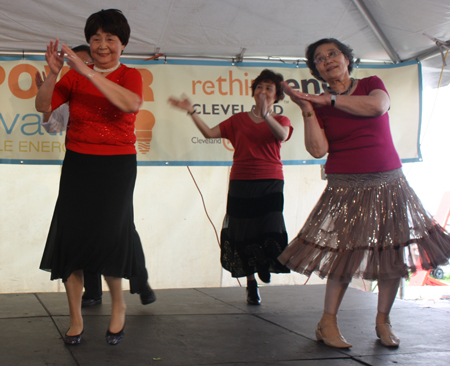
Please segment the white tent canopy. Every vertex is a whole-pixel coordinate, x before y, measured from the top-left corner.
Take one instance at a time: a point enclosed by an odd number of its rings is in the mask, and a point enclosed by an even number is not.
[[[440,41],[443,50],[450,45],[450,3],[446,0],[232,0],[131,0],[127,2],[115,0],[89,0],[67,1],[41,0],[35,3],[27,0],[0,1],[0,19],[2,26],[0,37],[0,51],[4,54],[15,52],[42,52],[50,38],[58,37],[69,46],[75,46],[85,42],[83,30],[86,18],[92,13],[104,8],[120,8],[131,23],[132,35],[124,55],[149,57],[161,53],[168,57],[202,57],[246,59],[261,58],[296,62],[304,57],[305,46],[317,40],[326,37],[334,37],[351,46],[357,59],[397,63],[417,58],[425,60],[426,84],[436,86],[442,64],[442,60],[438,45],[423,33]],[[446,84],[450,78],[448,66],[446,70]]]

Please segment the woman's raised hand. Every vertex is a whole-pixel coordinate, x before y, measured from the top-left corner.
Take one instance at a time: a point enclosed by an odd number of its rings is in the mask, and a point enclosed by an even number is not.
[[[257,103],[261,111],[261,116],[265,116],[269,110],[271,106],[268,106],[267,99],[267,97],[265,93],[260,93],[258,96],[258,103]]]
[[[45,58],[49,66],[50,70],[50,72],[56,75],[59,73],[64,64],[64,52],[62,51],[58,55],[58,49],[59,39],[56,39],[56,41],[50,40],[50,44],[47,44],[47,50],[45,56]]]
[[[66,45],[62,43],[61,51],[65,53],[65,58],[67,63],[71,68],[75,70],[80,74],[85,76],[92,72],[91,68],[89,68],[83,60],[77,56],[77,54],[73,51]]]
[[[169,98],[168,101],[171,105],[178,108],[189,112],[193,109],[191,101],[184,95],[181,95],[183,96],[179,99],[172,97]]]

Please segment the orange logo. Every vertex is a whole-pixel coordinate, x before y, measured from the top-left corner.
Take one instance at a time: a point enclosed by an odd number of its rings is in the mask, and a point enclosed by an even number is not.
[[[140,153],[145,154],[150,150],[150,143],[152,139],[152,130],[155,124],[155,119],[154,115],[150,112],[146,110],[140,110],[137,116],[135,124],[137,130],[135,131],[138,144],[138,149]]]
[[[222,138],[222,142],[225,148],[230,151],[234,151],[234,148],[232,144],[228,139]]]

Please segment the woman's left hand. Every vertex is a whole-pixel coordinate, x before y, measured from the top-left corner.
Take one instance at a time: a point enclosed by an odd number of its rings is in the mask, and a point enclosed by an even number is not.
[[[69,66],[73,69],[74,69],[80,74],[86,76],[92,71],[81,58],[78,57],[75,52],[70,49],[67,45],[63,44],[61,48],[61,49],[65,54],[66,61]]]

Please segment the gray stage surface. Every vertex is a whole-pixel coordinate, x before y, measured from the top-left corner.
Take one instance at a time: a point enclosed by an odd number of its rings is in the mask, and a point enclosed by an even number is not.
[[[349,288],[339,315],[340,330],[353,346],[350,350],[336,350],[316,341],[314,331],[321,314],[325,287],[321,285],[304,286],[267,286],[260,288],[263,304],[259,306],[245,305],[245,288],[215,288],[156,290],[158,299],[154,304],[142,306],[137,295],[125,294],[128,307],[124,340],[115,347],[107,345],[104,337],[108,325],[110,306],[109,294],[105,292],[103,304],[83,310],[85,329],[81,345],[65,346],[61,338],[68,327],[68,308],[65,293],[0,294],[0,365],[59,365],[146,365],[169,366],[201,365],[232,366],[244,365],[297,366],[418,365],[448,366],[450,362],[450,302],[438,308],[397,300],[391,314],[394,330],[401,340],[399,349],[388,349],[380,344],[374,332],[377,295]]]

